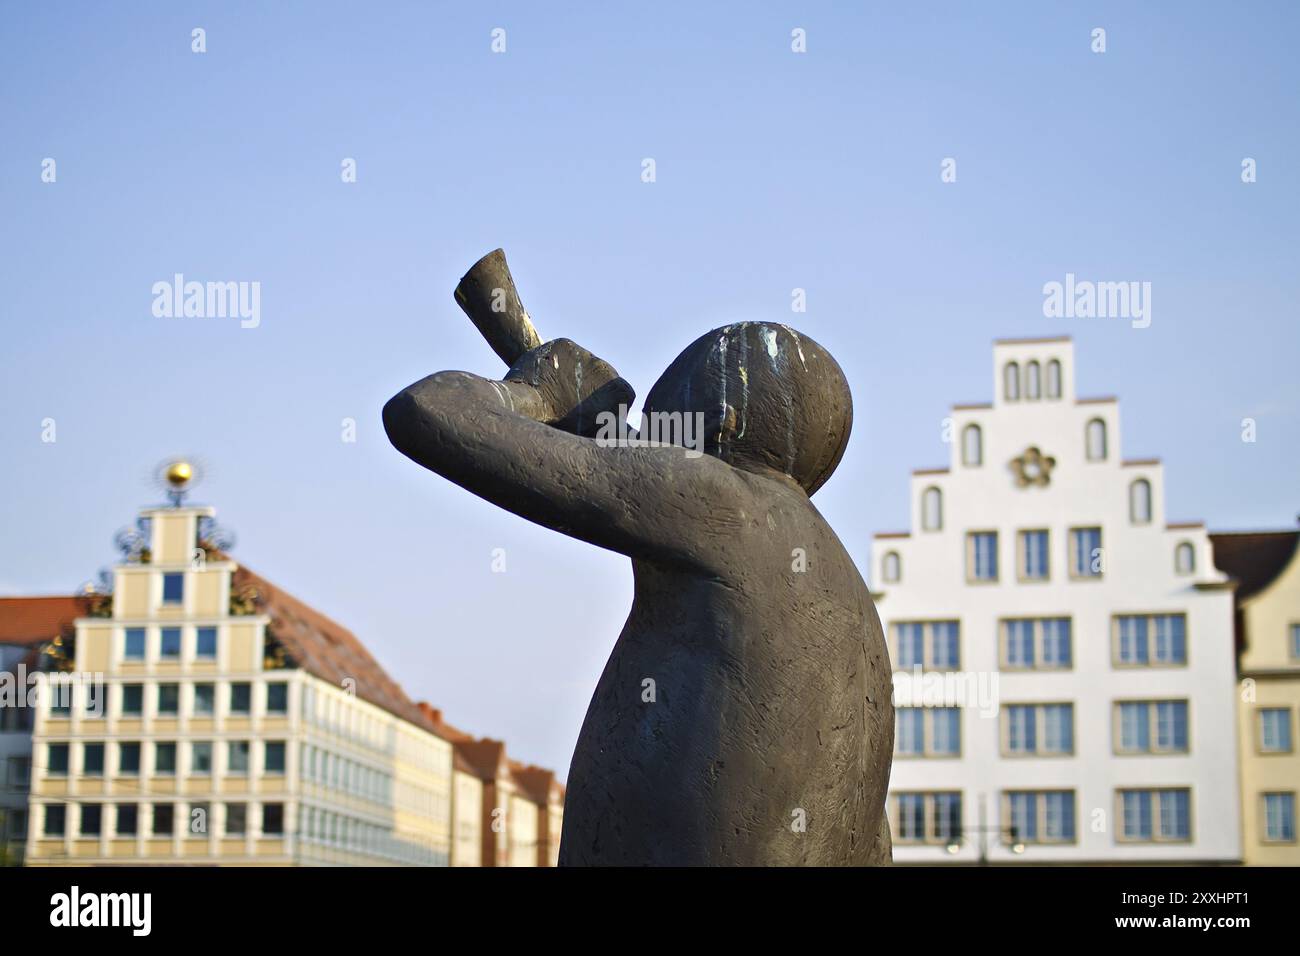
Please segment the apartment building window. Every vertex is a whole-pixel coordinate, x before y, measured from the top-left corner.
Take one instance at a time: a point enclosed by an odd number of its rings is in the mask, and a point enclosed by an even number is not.
[[[1035,360],[1027,362],[1026,371],[1026,387],[1025,391],[1027,400],[1038,400],[1041,395],[1041,372],[1039,363]]]
[[[1010,756],[1067,756],[1073,754],[1073,705],[1068,703],[1056,704],[1026,704],[1008,705],[1003,708],[1003,754]]]
[[[0,706],[0,733],[23,731],[29,736],[32,728],[32,709],[28,707],[10,707]]]
[[[284,681],[266,684],[267,700],[267,714],[287,714],[288,708],[288,685]]]
[[[227,772],[234,775],[240,775],[247,774],[249,767],[250,742],[246,741],[230,741],[228,747]]]
[[[183,603],[184,597],[184,573],[163,573],[162,578],[162,603],[166,605],[175,605]]]
[[[105,745],[101,743],[85,743],[83,747],[83,774],[87,776],[103,776],[105,767]]]
[[[64,836],[66,827],[66,805],[60,804],[46,804],[44,816],[44,835],[49,836]]]
[[[157,684],[157,711],[159,715],[168,716],[176,716],[179,712],[179,685],[174,683]]]
[[[27,835],[27,811],[20,809],[11,809],[7,815],[8,838],[12,842],[25,842]]]
[[[30,772],[31,762],[29,757],[11,756],[8,760],[8,773],[7,778],[11,787],[18,788],[27,788],[30,784]]]
[[[969,467],[977,467],[982,465],[982,432],[980,426],[976,424],[967,424],[962,431],[962,464]]]
[[[134,836],[138,831],[138,825],[139,809],[137,804],[118,803],[116,807],[116,834],[123,836]]]
[[[47,744],[47,776],[67,776],[69,768],[69,745],[65,743]]]
[[[145,658],[146,640],[146,632],[144,628],[127,628],[125,632],[124,651],[124,659],[131,661],[141,661]]]
[[[191,775],[205,776],[212,774],[212,741],[196,741],[191,744]]]
[[[177,764],[177,745],[173,742],[159,742],[154,745],[154,774],[168,776],[176,774]]]
[[[1037,529],[1019,532],[1018,563],[1018,575],[1021,581],[1046,581],[1049,577],[1049,534],[1047,530]]]
[[[271,803],[262,805],[262,831],[264,835],[277,836],[284,834],[284,805],[279,803]]]
[[[1086,456],[1087,461],[1101,461],[1107,458],[1107,438],[1105,421],[1095,417],[1087,423],[1085,436]]]
[[[1017,362],[1008,362],[1004,368],[1004,396],[1007,401],[1018,401],[1020,397],[1020,370]]]
[[[1115,618],[1114,633],[1114,663],[1118,666],[1174,666],[1186,664],[1186,647],[1185,616],[1181,614],[1162,614],[1158,615],[1120,615]]]
[[[996,532],[969,532],[967,536],[967,580],[973,582],[992,582],[998,579],[997,543],[998,537]]]
[[[1131,482],[1129,491],[1130,519],[1132,524],[1150,524],[1152,517],[1152,489],[1149,481],[1143,478]]]
[[[230,714],[248,714],[251,710],[251,685],[246,682],[230,684]]]
[[[193,838],[206,837],[209,831],[208,823],[210,812],[210,805],[204,802],[197,802],[189,804],[189,810],[187,831],[189,836]]]
[[[1290,626],[1290,654],[1293,661],[1300,661],[1300,623],[1292,623]]]
[[[140,771],[140,744],[136,742],[123,742],[118,744],[118,774],[131,776],[138,775]]]
[[[143,711],[143,684],[123,684],[122,689],[122,716],[140,716]]]
[[[1072,578],[1093,578],[1102,576],[1103,562],[1101,547],[1101,529],[1096,527],[1070,529],[1070,573]]]
[[[933,531],[941,530],[943,525],[943,517],[942,494],[939,488],[931,486],[924,491],[922,497],[922,530]]]
[[[80,808],[80,822],[79,827],[80,835],[84,837],[101,835],[102,829],[102,805],[93,803],[89,804],[82,804]]]
[[[199,683],[194,685],[194,715],[211,716],[215,711],[215,685],[211,683]]]
[[[1296,842],[1295,817],[1295,792],[1275,792],[1262,794],[1264,827],[1264,842],[1291,843]]]
[[[175,809],[173,804],[153,804],[153,824],[152,831],[155,836],[168,836],[173,835],[175,819]]]
[[[84,684],[85,692],[83,703],[83,715],[85,719],[96,719],[105,717],[107,688],[103,681],[89,681]]]
[[[947,844],[960,838],[962,831],[961,792],[902,792],[894,795],[895,840],[899,843],[922,844]]]
[[[246,833],[247,821],[247,805],[242,803],[230,803],[226,805],[225,835],[242,835]]]
[[[896,712],[895,751],[899,756],[955,757],[961,754],[960,709],[955,707],[899,707]]]
[[[1001,668],[1008,670],[1050,669],[1066,669],[1072,666],[1071,622],[1069,618],[1043,618],[1039,619],[1005,619],[1001,621]]]
[[[267,774],[284,774],[286,765],[286,744],[282,741],[267,741],[264,746],[264,769]]]
[[[1292,752],[1291,713],[1290,708],[1261,708],[1257,711],[1258,729],[1258,749],[1260,753],[1288,753]]]
[[[160,656],[162,660],[174,660],[179,659],[181,652],[181,641],[182,633],[180,627],[165,627],[161,629]]]
[[[960,666],[959,637],[959,626],[957,621],[897,622],[893,627],[895,644],[894,655],[900,669],[920,668],[926,670],[957,670]]]
[[[45,686],[50,696],[50,716],[57,718],[66,718],[71,716],[73,692],[73,683],[65,679],[59,679],[58,675],[48,675]]]
[[[1189,575],[1195,572],[1195,551],[1193,545],[1188,542],[1180,542],[1175,549],[1175,572],[1180,575]]]
[[[1062,392],[1062,386],[1061,363],[1054,359],[1049,361],[1047,367],[1046,390],[1047,398],[1052,399],[1060,399]]]
[[[1119,791],[1121,822],[1120,839],[1127,842],[1187,842],[1190,838],[1190,789],[1125,789]]]
[[[1007,791],[1004,796],[1003,812],[1007,827],[1016,841],[1024,843],[1067,843],[1075,841],[1075,794],[1073,790],[1050,790],[1046,791]]]
[[[1115,703],[1116,752],[1120,754],[1188,753],[1188,702],[1184,700],[1164,701],[1123,701]]]
[[[196,628],[196,658],[202,660],[214,660],[217,655],[217,627],[206,626]]]
[[[897,552],[891,551],[885,554],[882,564],[882,575],[885,582],[890,583],[897,583],[901,578],[901,559]]]

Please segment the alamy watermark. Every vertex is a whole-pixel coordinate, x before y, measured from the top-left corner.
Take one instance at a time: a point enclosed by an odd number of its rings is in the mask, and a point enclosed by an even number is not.
[[[161,280],[153,284],[151,290],[153,295],[152,314],[160,318],[239,318],[241,328],[257,328],[260,324],[260,281],[186,281],[183,274],[175,273],[171,281]]]
[[[1051,281],[1044,284],[1042,291],[1044,296],[1043,315],[1049,318],[1118,318],[1131,319],[1132,328],[1146,328],[1152,323],[1151,281],[1094,282],[1089,280],[1076,280],[1075,274],[1067,272],[1064,283]]]
[[[601,411],[596,417],[598,428],[595,440],[600,447],[684,447],[686,458],[700,458],[704,453],[705,417],[702,412],[689,413],[656,411],[643,413],[639,432],[632,432],[627,428],[628,407],[620,404],[617,411]]]
[[[75,702],[83,715],[89,717],[102,717],[105,712],[106,685],[103,673],[30,671],[20,662],[13,672],[0,670],[0,709],[35,709],[43,695],[48,699],[52,712],[71,712]]]
[[[911,671],[899,670],[893,672],[893,702],[896,707],[957,707],[978,711],[983,718],[995,718],[1000,710],[999,672],[993,671],[947,672],[925,671],[915,666]]]

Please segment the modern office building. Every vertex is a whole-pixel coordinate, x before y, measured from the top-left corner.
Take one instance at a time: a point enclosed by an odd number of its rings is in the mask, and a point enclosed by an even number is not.
[[[1300,531],[1288,531],[1211,534],[1216,565],[1236,581],[1236,638],[1239,683],[1236,696],[1244,859],[1247,864],[1300,866],[1300,851],[1296,831],[1296,802],[1300,784],[1300,756],[1296,748],[1300,702]]]
[[[45,673],[30,733],[30,793],[25,854],[27,864],[160,863],[306,865],[477,865],[478,859],[458,857],[466,841],[482,843],[482,787],[425,709],[412,702],[351,632],[239,564],[213,543],[213,509],[179,504],[142,511],[135,543],[113,571],[113,586],[73,618],[63,657]],[[458,795],[473,807],[454,805]]]
[[[947,424],[951,439],[949,467],[917,470],[911,478],[912,530],[876,535],[872,560],[873,589],[895,669],[896,741],[889,806],[897,862],[1183,862],[1228,863],[1241,861],[1231,583],[1213,564],[1209,537],[1201,524],[1165,520],[1164,470],[1158,459],[1123,459],[1119,407],[1115,398],[1076,398],[1073,344],[1066,338],[998,341],[993,348],[993,402],[953,406]]]

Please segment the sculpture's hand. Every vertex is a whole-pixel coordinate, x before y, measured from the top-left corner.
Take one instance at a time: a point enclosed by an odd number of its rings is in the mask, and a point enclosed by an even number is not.
[[[635,397],[635,392],[610,364],[568,339],[560,338],[536,347],[523,354],[505,375],[505,382],[528,385],[535,389],[538,398],[536,419],[574,434],[590,437],[596,434],[601,424],[597,417],[603,412],[611,412],[623,418]]]

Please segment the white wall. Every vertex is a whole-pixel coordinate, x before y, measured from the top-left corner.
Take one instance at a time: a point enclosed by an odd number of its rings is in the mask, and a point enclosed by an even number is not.
[[[1001,757],[998,720],[967,707],[962,714],[962,753],[960,759],[895,759],[890,790],[962,790],[964,825],[977,826],[979,794],[986,796],[989,826],[1000,825],[1001,790],[1073,787],[1076,793],[1075,845],[1030,847],[1019,857],[996,845],[989,857],[1030,862],[1050,860],[1235,860],[1240,858],[1236,743],[1234,735],[1234,665],[1231,590],[1195,588],[1225,580],[1214,567],[1205,528],[1170,528],[1165,524],[1163,470],[1159,463],[1122,464],[1118,403],[1075,401],[1072,344],[1065,339],[995,345],[993,407],[954,409],[948,473],[912,475],[913,522],[910,537],[877,539],[872,560],[873,589],[887,634],[898,620],[957,618],[961,623],[961,667],[998,681],[1000,702],[1074,702],[1075,755],[1062,757]],[[1112,751],[1112,701],[1167,697],[1189,699],[1189,754],[1167,756],[1115,756]],[[1117,787],[1190,786],[1192,839],[1186,844],[1118,844]],[[1118,669],[1112,665],[1111,622],[1114,614],[1185,612],[1188,660],[1186,667]],[[1062,672],[998,672],[998,622],[1002,617],[1065,616],[1072,618],[1073,669]],[[1002,394],[1002,368],[1012,358],[1023,368],[1030,358],[1063,363],[1062,398],[1009,401]],[[1102,579],[1071,581],[1067,561],[1069,527],[1101,526],[1105,563]],[[1048,528],[1051,566],[1048,582],[1017,583],[1016,531]],[[966,583],[966,531],[998,530],[999,582]],[[1047,487],[1017,487],[1008,463],[1032,445],[1056,460]],[[895,847],[896,861],[970,861],[978,854],[973,833],[956,857],[941,847]],[[1152,484],[1152,522],[1136,527],[1129,518],[1129,485],[1140,476]],[[944,521],[941,531],[921,531],[921,495],[931,485],[943,491]],[[961,465],[961,429],[972,421],[983,431],[983,463],[976,468]],[[1096,416],[1107,422],[1107,459],[1085,461],[1085,424]],[[1187,540],[1196,548],[1196,571],[1188,577],[1174,574],[1174,547]],[[882,563],[890,550],[902,557],[901,582],[884,582]]]

